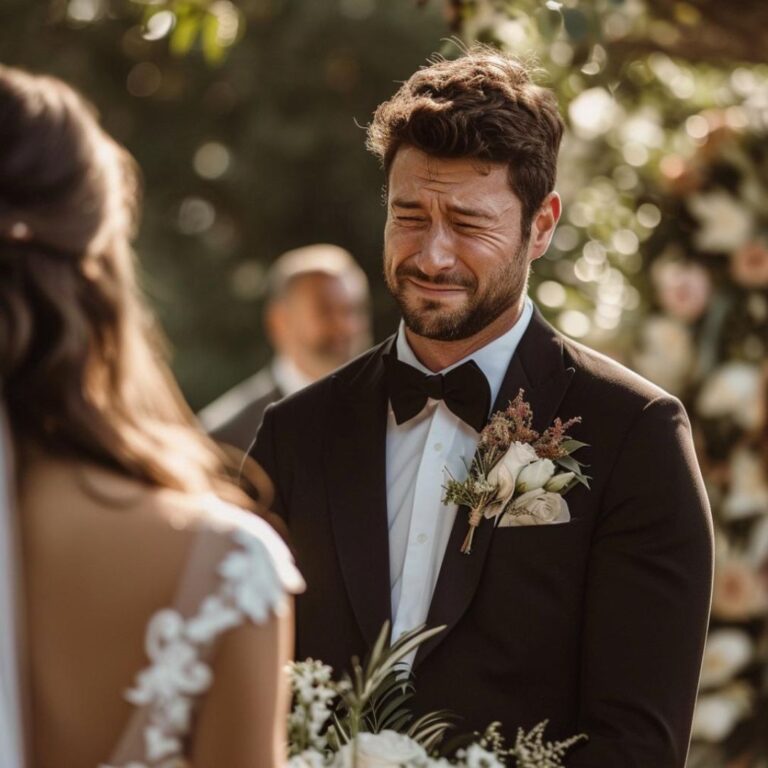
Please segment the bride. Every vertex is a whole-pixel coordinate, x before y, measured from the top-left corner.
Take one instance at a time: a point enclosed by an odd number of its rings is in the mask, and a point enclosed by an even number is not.
[[[137,293],[129,245],[138,193],[133,161],[99,127],[87,104],[63,82],[0,66],[0,381],[8,428],[0,456],[6,468],[0,488],[0,535],[3,545],[0,604],[0,758],[3,766],[140,768],[273,766],[282,763],[287,692],[281,670],[292,652],[292,594],[304,587],[282,540],[237,490],[214,446],[197,431],[160,357],[155,331]],[[262,481],[261,505],[269,504],[269,491]]]

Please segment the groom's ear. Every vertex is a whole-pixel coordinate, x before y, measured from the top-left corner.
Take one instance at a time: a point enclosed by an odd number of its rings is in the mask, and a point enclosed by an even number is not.
[[[562,210],[562,204],[559,194],[554,191],[548,194],[534,216],[532,222],[529,243],[529,260],[533,261],[543,256],[549,246]]]

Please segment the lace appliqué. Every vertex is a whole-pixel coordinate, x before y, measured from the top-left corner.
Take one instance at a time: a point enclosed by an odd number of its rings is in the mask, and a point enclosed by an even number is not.
[[[137,675],[134,686],[126,692],[126,699],[134,705],[146,708],[149,721],[144,731],[144,762],[125,763],[121,768],[183,768],[187,763],[183,756],[184,740],[190,731],[195,699],[209,689],[213,679],[212,670],[203,659],[214,640],[224,632],[249,620],[257,624],[265,623],[271,612],[282,613],[286,608],[285,589],[288,585],[278,563],[274,562],[261,540],[247,531],[235,530],[231,535],[237,546],[224,557],[217,568],[221,581],[218,591],[204,599],[195,615],[186,619],[177,610],[165,609],[154,614],[148,625],[146,635],[146,651],[151,663]],[[118,768],[103,764],[102,768]]]

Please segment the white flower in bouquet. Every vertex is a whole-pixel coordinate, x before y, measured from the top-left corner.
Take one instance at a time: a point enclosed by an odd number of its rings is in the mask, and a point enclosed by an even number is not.
[[[647,318],[641,331],[641,351],[632,357],[635,369],[644,376],[673,394],[681,393],[686,383],[694,364],[695,354],[691,333],[687,325],[675,319],[658,315]]]
[[[338,694],[338,688],[332,681],[332,668],[316,660],[308,659],[302,662],[292,662],[287,667],[294,699],[294,705],[288,719],[289,739],[294,749],[306,755],[306,750],[323,749],[328,745],[324,732],[332,711],[332,705]]]
[[[694,235],[695,246],[703,251],[713,253],[729,253],[743,246],[754,233],[754,219],[752,214],[742,202],[725,191],[713,191],[692,196],[687,203],[691,212],[699,221],[701,228]]]
[[[544,486],[544,489],[549,492],[556,493],[562,493],[564,489],[572,484],[576,477],[575,472],[563,472],[554,475]]]
[[[519,476],[523,468],[536,461],[538,457],[536,452],[532,445],[514,441],[504,455],[489,472],[487,478],[488,482],[498,488],[498,495],[500,499],[506,501],[514,494]]]
[[[324,754],[315,750],[307,750],[292,757],[287,761],[286,768],[324,768],[326,761]]]
[[[486,749],[479,744],[473,743],[464,750],[460,751],[457,755],[461,760],[463,765],[467,768],[504,768],[504,764],[495,753]]]
[[[428,761],[428,755],[422,746],[407,736],[391,730],[384,730],[379,733],[362,732],[352,741],[344,745],[335,757],[332,764],[332,768],[398,768],[398,766],[425,766]]]
[[[528,492],[515,499],[499,522],[499,527],[508,527],[520,525],[534,525],[564,523],[570,521],[570,514],[567,503],[562,495],[545,491],[542,487]]]
[[[768,512],[768,479],[762,458],[754,451],[747,448],[740,448],[733,452],[730,463],[730,488],[723,502],[723,512],[727,519],[737,519]]]
[[[452,715],[444,711],[429,713],[413,721],[408,703],[413,694],[412,684],[404,681],[397,665],[421,644],[445,629],[445,625],[427,629],[422,626],[405,633],[390,644],[390,623],[385,621],[364,668],[358,658],[352,659],[353,675],[346,674],[337,683],[331,679],[332,669],[318,661],[295,662],[288,665],[293,692],[294,708],[289,718],[288,745],[290,758],[286,768],[479,768],[504,768],[500,756],[507,755],[514,757],[517,768],[563,768],[562,760],[568,750],[586,735],[578,735],[564,741],[551,742],[543,739],[547,721],[541,722],[527,733],[520,728],[513,748],[506,751],[498,722],[492,723],[473,745],[451,756],[435,757],[452,722]],[[320,715],[331,710],[332,717],[324,719],[323,728],[314,740],[307,732],[314,730],[315,708]],[[376,733],[365,731],[373,721],[382,729]],[[327,702],[324,695],[330,690],[336,701]],[[397,732],[401,728],[408,728],[407,734]],[[565,425],[559,423],[559,432],[564,432]]]
[[[719,629],[710,632],[706,643],[701,674],[700,687],[705,688],[722,685],[730,680],[750,662],[754,654],[754,645],[752,640],[744,631],[737,629]]]
[[[541,459],[524,467],[518,476],[516,486],[516,492],[523,493],[542,488],[548,483],[555,473],[555,463],[548,459]]]
[[[744,683],[735,683],[724,691],[700,696],[697,701],[692,726],[692,739],[714,743],[719,743],[731,733],[736,724],[750,712],[752,704],[752,690]]]
[[[696,403],[696,409],[701,416],[707,418],[730,417],[739,426],[747,430],[761,427],[764,418],[762,399],[763,378],[759,367],[753,364],[739,361],[734,361],[725,364],[716,369],[703,386]]]

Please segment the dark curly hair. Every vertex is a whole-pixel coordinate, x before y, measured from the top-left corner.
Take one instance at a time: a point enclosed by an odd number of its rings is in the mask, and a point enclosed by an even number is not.
[[[379,158],[387,175],[397,152],[402,145],[410,145],[432,156],[448,158],[469,157],[507,165],[509,185],[522,202],[523,232],[528,234],[533,217],[544,199],[554,189],[558,151],[564,127],[553,92],[532,83],[530,69],[518,60],[484,46],[474,46],[456,60],[436,59],[412,75],[389,100],[379,105],[368,128],[367,147]]]
[[[49,454],[93,461],[150,484],[185,491],[212,491],[243,504],[248,503],[229,479],[234,472],[213,442],[200,433],[165,363],[162,338],[138,288],[130,240],[135,227],[140,187],[138,171],[133,159],[101,129],[91,106],[64,82],[0,65],[0,380],[2,401],[8,408],[15,443],[34,446]]]

